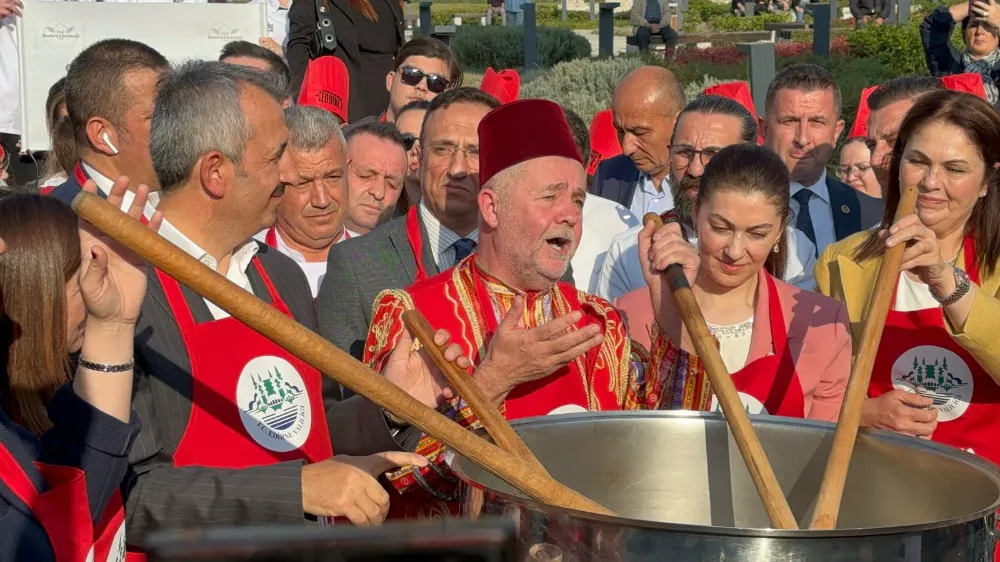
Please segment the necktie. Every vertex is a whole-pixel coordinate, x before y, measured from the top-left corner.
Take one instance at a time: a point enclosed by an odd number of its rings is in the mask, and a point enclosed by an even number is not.
[[[813,224],[809,210],[809,202],[813,194],[810,189],[804,188],[794,194],[792,198],[798,202],[799,208],[796,218],[795,228],[803,232],[813,244],[816,252],[817,258],[819,249],[817,243]]]
[[[455,259],[456,263],[468,256],[476,249],[476,241],[466,238],[461,238],[452,245],[455,249]]]

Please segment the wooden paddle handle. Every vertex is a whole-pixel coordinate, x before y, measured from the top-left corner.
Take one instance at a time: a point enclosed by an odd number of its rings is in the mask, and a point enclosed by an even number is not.
[[[667,282],[681,317],[720,404],[724,415],[773,527],[777,529],[798,529],[797,523],[765,453],[752,427],[750,420],[706,322],[681,266],[672,263],[665,272]],[[654,223],[658,228],[664,224],[656,213],[647,213],[643,219],[643,224]]]
[[[76,214],[117,242],[131,249],[144,259],[305,362],[439,441],[537,501],[557,506],[600,514],[613,515],[608,509],[563,485],[492,444],[424,405],[399,388],[323,338],[188,255],[117,208],[91,193],[81,192],[74,198],[72,206]]]
[[[535,469],[547,474],[547,472],[532,452],[497,409],[486,397],[471,376],[452,361],[448,361],[444,356],[443,349],[434,342],[434,331],[422,314],[416,310],[409,310],[402,314],[403,323],[422,345],[436,365],[442,370],[452,387],[465,401],[497,445],[512,455],[534,466]]]
[[[809,529],[827,530],[835,528],[838,518],[845,484],[875,361],[887,316],[892,304],[892,295],[899,278],[905,244],[886,249],[865,317],[865,322],[857,354],[846,390],[826,467]],[[914,186],[904,189],[893,222],[914,213],[919,190]]]

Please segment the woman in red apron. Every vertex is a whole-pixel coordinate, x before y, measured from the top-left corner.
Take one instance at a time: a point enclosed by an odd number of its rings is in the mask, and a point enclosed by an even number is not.
[[[876,358],[863,419],[865,425],[922,437],[963,449],[1000,463],[1000,347],[997,336],[1000,314],[998,263],[1000,259],[1000,196],[997,170],[1000,165],[1000,119],[989,104],[969,94],[945,91],[925,94],[906,115],[895,147],[883,221],[880,230],[861,233],[830,247],[817,267],[818,289],[846,302],[858,342],[863,319],[885,248],[905,244],[906,250]],[[916,213],[893,222],[902,189],[915,187],[919,192]]]
[[[0,560],[20,560],[70,562],[125,560],[124,512],[118,490],[127,468],[127,452],[138,430],[131,408],[133,340],[134,329],[145,294],[145,266],[136,256],[88,230],[79,231],[82,259],[77,285],[87,313],[87,327],[82,339],[80,362],[73,383],[57,390],[49,405],[48,420],[52,427],[38,439],[0,411]],[[143,187],[139,189],[128,212],[134,218],[141,216],[148,191]],[[116,182],[108,201],[120,205],[128,185]],[[95,194],[97,185],[87,181],[84,189]],[[8,386],[5,364],[3,386]],[[0,268],[8,265],[0,255]],[[6,246],[0,241],[0,254]]]
[[[698,235],[697,248],[683,239],[677,214],[671,212],[666,226],[655,234],[650,226],[640,234],[639,251],[649,287],[625,294],[616,304],[627,318],[633,340],[651,346],[652,370],[634,384],[629,395],[639,409],[719,410],[716,398],[671,298],[664,298],[660,271],[673,262],[682,265],[748,413],[826,420],[836,420],[850,370],[850,341],[843,306],[831,299],[799,289],[780,280],[786,262],[788,233],[789,181],[787,168],[772,151],[753,145],[733,145],[719,151],[705,166],[691,220]],[[692,165],[675,151],[673,167]]]

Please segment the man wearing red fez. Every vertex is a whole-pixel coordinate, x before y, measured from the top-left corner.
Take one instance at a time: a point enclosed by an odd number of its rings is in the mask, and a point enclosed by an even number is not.
[[[376,300],[363,358],[378,372],[387,368],[392,351],[405,332],[400,316],[406,309],[419,309],[434,328],[446,330],[477,367],[469,372],[486,396],[493,400],[509,420],[532,416],[626,408],[626,388],[644,360],[635,356],[620,315],[607,301],[561,282],[581,237],[583,204],[587,197],[585,169],[561,108],[548,100],[520,100],[492,110],[479,125],[480,148],[479,249],[451,269],[405,289],[384,291]],[[410,516],[457,510],[456,502],[448,501],[455,485],[444,463],[441,444],[424,434],[416,448],[435,466],[389,473],[389,479],[403,497],[391,500],[392,510]],[[465,427],[479,424],[462,400],[453,400],[440,410]],[[534,134],[524,137],[523,123],[531,123]]]
[[[323,56],[311,61],[307,67],[300,91],[297,103],[302,106],[312,106],[327,110],[336,117],[341,125],[347,122],[350,87],[350,79],[346,65],[340,58],[332,56]]]
[[[870,163],[880,186],[884,187],[889,185],[891,157],[899,129],[908,111],[923,94],[944,88],[938,79],[928,76],[903,76],[886,82],[880,85],[868,96],[867,103],[869,111],[866,134],[866,140],[871,152]]]

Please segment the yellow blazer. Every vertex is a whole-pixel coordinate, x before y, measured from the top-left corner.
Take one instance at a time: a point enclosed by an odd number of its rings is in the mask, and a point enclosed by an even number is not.
[[[816,264],[814,272],[818,292],[846,303],[854,345],[853,350],[856,357],[862,333],[864,319],[882,260],[880,256],[859,263],[852,257],[869,232],[860,232],[827,247]],[[1000,320],[1000,273],[980,279],[981,285],[976,294],[972,309],[964,326],[953,326],[946,320],[945,324],[952,337],[973,356],[994,380],[1000,381],[1000,340],[997,336]],[[963,250],[959,255],[957,263],[964,268],[965,258]]]

